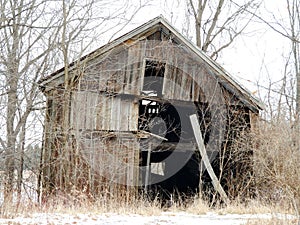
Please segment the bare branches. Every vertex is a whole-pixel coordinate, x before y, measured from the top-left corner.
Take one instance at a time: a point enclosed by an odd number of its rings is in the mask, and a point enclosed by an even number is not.
[[[282,24],[281,25],[278,21],[274,21],[272,22],[268,21],[261,16],[256,13],[257,12],[253,12],[250,10],[246,9],[247,12],[251,14],[252,14],[252,16],[258,19],[265,24],[270,28],[276,32],[284,37],[288,38],[289,39],[298,43],[300,42],[299,38],[296,38],[289,34],[287,28],[287,27]],[[240,5],[233,1],[232,2],[232,3],[238,6],[240,6]],[[276,18],[275,16],[272,17]],[[289,0],[287,0],[288,3]],[[281,29],[281,30],[279,29],[280,27]]]
[[[287,15],[287,20],[281,20],[272,14],[273,21],[269,22],[260,16],[255,14],[254,16],[269,27],[274,31],[290,41],[291,48],[289,56],[286,60],[286,64],[284,66],[284,77],[282,87],[286,92],[286,89],[292,87],[287,87],[286,80],[286,74],[291,73],[295,79],[296,83],[291,86],[297,90],[295,90],[295,121],[297,125],[299,123],[300,107],[300,66],[299,62],[300,58],[300,52],[299,48],[300,38],[300,15],[299,11],[300,1],[298,0],[286,0],[286,11],[284,11]],[[290,101],[287,101],[289,107],[291,112],[291,106]],[[282,100],[281,98],[278,100]],[[294,105],[294,103],[291,104]]]
[[[252,1],[249,1],[240,6],[236,4],[231,4],[231,1],[220,0],[215,3],[200,0],[196,1],[198,2],[197,10],[193,0],[189,0],[187,4],[188,8],[192,15],[195,21],[196,38],[196,42],[197,46],[201,48],[205,52],[209,53],[212,58],[216,58],[221,51],[231,45],[237,37],[241,35],[248,26],[253,17],[247,10],[251,9],[256,10],[259,5]],[[250,15],[249,19],[247,17]]]
[[[224,0],[220,0],[217,7],[216,11],[215,11],[213,19],[211,24],[207,32],[203,47],[202,45],[202,49],[205,51],[207,51],[208,46],[210,45],[212,40],[213,40],[212,36],[213,31],[216,29],[216,25],[221,12],[221,10],[224,4]]]

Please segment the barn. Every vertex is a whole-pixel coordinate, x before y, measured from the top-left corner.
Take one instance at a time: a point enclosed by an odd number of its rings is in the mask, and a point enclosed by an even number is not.
[[[66,193],[70,194],[85,193],[94,198],[101,196],[117,196],[128,200],[139,193],[162,191],[169,194],[175,191],[184,195],[204,190],[210,186],[211,178],[207,173],[196,140],[196,131],[192,126],[190,115],[197,115],[199,130],[208,158],[225,191],[230,195],[230,190],[243,190],[251,175],[251,148],[241,149],[239,154],[233,154],[236,139],[251,131],[263,105],[235,80],[219,65],[177,31],[170,23],[161,16],[153,19],[63,68],[40,80],[39,85],[46,98],[46,107],[40,181],[41,196],[55,195],[59,193]]]

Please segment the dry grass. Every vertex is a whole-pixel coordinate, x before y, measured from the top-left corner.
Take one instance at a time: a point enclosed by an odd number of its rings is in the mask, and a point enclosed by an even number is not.
[[[256,142],[256,145],[254,149],[254,168],[255,172],[256,186],[258,197],[269,204],[275,203],[280,205],[281,203],[286,208],[292,208],[299,216],[300,210],[300,164],[300,138],[299,131],[286,121],[282,120],[275,123],[260,123],[257,132],[254,137]]]
[[[299,220],[295,219],[283,219],[273,218],[271,219],[258,219],[252,220],[247,222],[246,225],[299,225]]]
[[[101,198],[91,201],[83,195],[75,198],[70,196],[59,196],[49,200],[44,204],[40,204],[29,202],[23,202],[18,206],[15,205],[7,206],[4,213],[2,209],[1,216],[14,217],[18,215],[29,216],[35,213],[62,213],[74,215],[78,213],[92,215],[105,213],[151,215],[160,215],[162,211],[179,212],[185,212],[197,215],[202,215],[209,212],[213,212],[221,215],[226,214],[272,214],[280,213],[284,215],[288,214],[299,216],[300,200],[300,166],[299,133],[287,123],[283,121],[278,121],[275,123],[269,123],[263,122],[258,125],[254,138],[254,164],[256,191],[256,195],[255,199],[245,199],[232,201],[228,206],[215,204],[212,209],[211,204],[201,198],[196,198],[188,204],[181,204],[175,203],[170,207],[162,210],[160,201],[150,201],[143,199],[138,199],[126,202],[119,199],[109,199]],[[280,218],[276,218],[269,219],[253,219],[249,220],[248,225],[264,224],[300,224],[296,219]]]
[[[175,215],[180,212],[196,215],[204,215],[208,213],[213,213],[221,215],[230,214],[239,214],[243,218],[244,214],[249,214],[254,215],[254,219],[249,219],[247,224],[252,225],[265,224],[263,225],[274,224],[297,224],[297,221],[293,218],[289,218],[290,215],[287,215],[287,209],[283,208],[279,205],[274,204],[270,205],[265,204],[259,201],[254,200],[245,202],[233,202],[227,206],[221,205],[210,207],[210,204],[200,198],[196,198],[188,204],[182,204],[174,203],[170,208],[161,208],[160,202],[156,201],[150,202],[144,199],[135,200],[131,202],[127,202],[115,200],[105,201],[98,200],[93,202],[82,199],[80,201],[66,202],[65,198],[59,197],[48,201],[47,204],[37,205],[39,204],[21,204],[18,209],[11,207],[10,210],[9,218],[23,217],[30,218],[34,218],[37,213],[44,213],[58,218],[63,214],[79,220],[82,214],[84,214],[91,218],[97,218],[97,215],[107,214],[107,216],[122,215],[129,215],[136,214],[146,216],[159,216],[166,211],[171,214],[167,215]],[[272,219],[255,219],[255,214],[259,218],[263,214],[269,214]],[[278,218],[275,213],[280,213],[281,216]]]
[[[159,215],[162,211],[161,204],[157,201],[150,202],[142,199],[138,200],[134,200],[130,202],[121,201],[117,199],[112,199],[104,201],[100,199],[96,201],[93,201],[82,199],[74,201],[65,201],[70,198],[63,197],[61,196],[57,198],[49,199],[45,204],[29,203],[26,204],[22,203],[17,208],[15,204],[10,207],[6,207],[6,217],[14,217],[18,215],[29,215],[35,213],[51,213],[76,214],[80,213],[85,214],[113,213],[120,214],[129,214],[152,215]]]
[[[275,213],[290,214],[294,214],[294,213],[290,208],[284,207],[281,205],[273,203],[274,204],[267,204],[264,202],[258,200],[252,199],[254,200],[248,200],[247,202],[243,201],[243,202],[238,201],[234,201],[230,204],[226,206],[217,208],[216,212],[220,214],[258,214]]]
[[[221,215],[226,214],[262,214],[267,213],[271,214],[278,213],[295,215],[295,211],[288,205],[284,206],[279,203],[267,204],[264,202],[256,200],[250,200],[246,202],[234,201],[227,206],[221,205],[216,205],[212,208],[209,203],[199,198],[194,199],[187,204],[177,203],[173,203],[169,208],[162,208],[160,201],[150,201],[143,199],[134,200],[130,202],[126,202],[112,199],[109,201],[104,202],[100,199],[92,202],[87,200],[83,200],[74,202],[67,202],[61,198],[50,199],[46,204],[21,203],[18,207],[14,205],[6,209],[10,216],[14,217],[19,214],[27,215],[39,212],[44,213],[56,213],[75,214],[79,213],[88,214],[110,213],[123,214],[157,215],[164,211],[175,212],[185,212],[197,215],[202,215],[208,212],[214,212]]]

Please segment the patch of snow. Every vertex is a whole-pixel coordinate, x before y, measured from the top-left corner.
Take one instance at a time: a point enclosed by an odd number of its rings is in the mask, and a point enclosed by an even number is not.
[[[183,212],[164,212],[159,215],[151,216],[147,215],[129,214],[77,214],[45,213],[35,213],[28,217],[16,217],[12,219],[8,219],[0,218],[0,224],[10,224],[14,223],[18,224],[39,224],[43,225],[50,224],[71,224],[94,225],[99,224],[112,225],[116,224],[129,225],[153,225],[151,224],[166,225],[195,224],[224,225],[239,225],[244,224],[253,219],[270,219],[274,218],[285,219],[296,219],[296,217],[292,215],[278,214],[226,214],[222,215],[210,212],[202,215],[191,214]]]

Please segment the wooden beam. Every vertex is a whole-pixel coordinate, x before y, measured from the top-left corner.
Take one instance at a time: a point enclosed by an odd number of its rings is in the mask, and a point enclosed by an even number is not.
[[[149,138],[150,136],[155,138],[159,140],[167,141],[169,140],[164,137],[154,134],[153,133],[141,130],[138,132],[138,137],[141,138]]]
[[[182,152],[195,151],[196,147],[196,144],[192,143],[180,143],[168,142],[161,142],[157,147],[152,150],[152,152],[167,151],[165,150],[173,151]]]
[[[199,123],[196,114],[194,114],[190,116],[190,119],[194,133],[199,149],[202,159],[210,177],[211,177],[212,181],[212,183],[215,189],[220,195],[222,199],[225,203],[228,203],[229,201],[227,196],[219,181],[214,172],[208,157],[205,147],[201,132]]]
[[[147,160],[146,167],[145,182],[145,188],[144,190],[147,195],[147,191],[148,192],[149,180],[151,172],[151,165],[150,161],[151,153],[151,147],[152,147],[150,143],[148,147]]]

